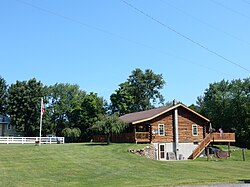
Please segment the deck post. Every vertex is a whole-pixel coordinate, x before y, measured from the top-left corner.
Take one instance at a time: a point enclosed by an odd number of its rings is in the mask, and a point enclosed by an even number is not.
[[[228,157],[232,156],[231,155],[230,142],[228,142]]]
[[[245,148],[242,148],[242,151],[243,161],[245,161]]]
[[[148,127],[149,131],[149,140],[151,144],[152,141],[152,127],[149,123],[149,129]]]
[[[136,125],[134,125],[134,130],[135,140],[134,140],[137,145],[137,143],[136,130]]]
[[[206,147],[207,160],[208,162],[210,160],[209,149],[210,148]]]

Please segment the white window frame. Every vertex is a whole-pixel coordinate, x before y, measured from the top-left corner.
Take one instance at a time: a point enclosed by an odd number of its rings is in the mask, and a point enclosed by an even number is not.
[[[159,144],[159,160],[166,160],[166,145],[164,144]],[[161,150],[161,145],[163,148],[163,150]],[[162,156],[163,156],[163,157],[162,158]]]
[[[192,126],[192,135],[194,136],[198,136],[198,125],[194,124]],[[196,128],[196,132],[195,134],[195,130]]]
[[[165,136],[165,125],[163,124],[158,124],[158,135],[161,136]],[[163,131],[161,134],[161,126]]]

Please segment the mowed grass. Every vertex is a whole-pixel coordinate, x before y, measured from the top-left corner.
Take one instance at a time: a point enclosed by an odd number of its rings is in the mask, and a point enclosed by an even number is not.
[[[212,159],[206,162],[206,158],[202,158],[192,161],[157,161],[138,156],[128,152],[128,149],[136,149],[144,147],[146,145],[126,144],[112,144],[108,146],[100,144],[78,143],[80,144],[69,144],[43,145],[39,146],[31,145],[10,145],[0,144],[0,186],[9,187],[19,187],[66,186],[163,186],[222,183],[234,183],[250,181],[250,151],[246,150],[246,161],[242,161],[242,157],[241,150],[233,151],[231,157],[226,160]]]

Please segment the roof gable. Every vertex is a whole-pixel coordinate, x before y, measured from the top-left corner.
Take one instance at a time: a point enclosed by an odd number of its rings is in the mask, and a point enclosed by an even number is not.
[[[193,114],[198,116],[203,119],[207,121],[211,121],[200,114],[189,108],[183,104],[181,103],[179,103],[179,104],[167,106],[157,108],[149,110],[138,112],[126,114],[119,118],[128,123],[135,124],[152,120],[153,119],[174,109],[180,107],[182,107],[187,110],[193,113]]]

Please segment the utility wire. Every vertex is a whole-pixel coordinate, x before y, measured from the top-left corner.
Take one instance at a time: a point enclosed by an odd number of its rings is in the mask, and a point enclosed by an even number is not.
[[[46,13],[59,17],[64,19],[81,25],[88,28],[96,30],[100,32],[102,32],[110,35],[114,35],[116,34],[107,31],[103,29],[96,27],[92,25],[87,24],[83,22],[77,20],[70,17],[66,16],[63,15],[49,10],[35,5],[27,2],[25,1],[19,0],[15,0],[18,2],[26,5],[39,10]]]
[[[236,10],[224,5],[224,4],[218,2],[214,0],[209,0],[212,2],[215,4],[216,4],[230,11],[242,16],[248,19],[250,19],[250,16],[247,15]]]
[[[227,62],[236,66],[248,72],[250,72],[247,68],[244,67],[239,64],[238,64],[227,58],[214,51],[203,45],[198,42],[197,42],[189,37],[181,33],[169,26],[155,18],[143,11],[131,4],[124,0],[120,0],[124,3],[131,8],[139,12],[143,15],[149,18],[155,22],[159,24],[165,28],[166,28],[171,31],[175,33],[183,38],[200,47],[213,54]]]
[[[52,11],[29,3],[22,0],[15,0],[18,2],[26,5],[38,10],[54,16],[59,17],[63,19],[67,20],[85,27],[104,33],[108,35],[111,35],[115,37],[137,45],[142,46],[146,48],[150,49],[159,53],[169,56],[171,56],[187,63],[194,64],[206,69],[229,76],[232,76],[233,78],[233,75],[219,71],[215,69],[208,67],[198,63],[195,63],[194,61],[175,55],[172,53],[164,51],[161,50],[138,41],[132,40],[122,36],[108,31],[97,27],[92,25],[87,24],[81,21],[75,19]]]
[[[161,0],[163,3],[177,10],[183,14],[188,16],[197,21],[211,28],[229,36],[234,39],[244,43],[250,45],[250,42],[246,40],[244,40],[240,38],[239,37],[227,32],[227,31],[224,30],[219,28],[204,21],[196,17],[181,9],[169,3],[169,1],[163,0]]]

